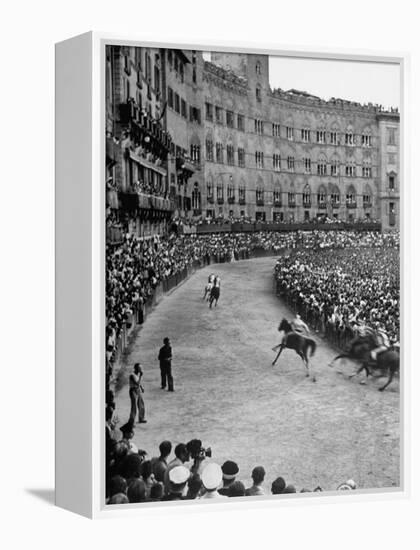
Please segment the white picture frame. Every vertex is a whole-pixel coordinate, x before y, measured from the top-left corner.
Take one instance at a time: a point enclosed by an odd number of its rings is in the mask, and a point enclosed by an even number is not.
[[[123,507],[106,507],[104,480],[104,410],[105,344],[104,340],[105,250],[104,195],[105,113],[105,46],[115,44],[220,51],[243,52],[320,59],[351,60],[399,64],[401,72],[401,229],[402,238],[401,259],[402,319],[401,420],[401,468],[402,486],[395,490],[360,491],[347,497],[358,502],[406,498],[410,495],[410,464],[409,399],[410,368],[405,352],[409,347],[409,333],[405,328],[408,317],[409,302],[407,298],[408,276],[407,260],[409,215],[408,200],[408,79],[409,58],[407,54],[389,54],[374,52],[355,52],[326,49],[311,51],[301,48],[280,48],[275,45],[255,46],[225,43],[187,44],[144,41],[135,37],[120,37],[102,33],[90,32],[57,44],[56,49],[56,505],[90,518],[99,518],[143,514],[157,514],[171,503],[154,503],[152,509],[146,505],[127,505]],[[326,493],[308,494],[298,497],[242,500],[238,502],[201,504],[208,509],[240,509],[246,506],[264,507],[299,505],[303,498],[308,502],[340,502],[340,496]],[[191,512],[191,501],[176,505],[176,513]],[[77,477],[68,474],[77,471]]]

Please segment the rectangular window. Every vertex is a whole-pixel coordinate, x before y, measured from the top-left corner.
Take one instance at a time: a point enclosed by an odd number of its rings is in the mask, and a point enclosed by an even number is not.
[[[302,129],[301,132],[301,140],[304,142],[310,142],[310,130],[308,129]]]
[[[222,143],[216,143],[216,162],[221,163],[223,163],[223,147]]]
[[[238,197],[240,204],[245,204],[245,195],[246,197],[245,190],[245,189],[242,185],[238,190]]]
[[[182,117],[187,118],[187,108],[186,101],[183,99],[181,99],[181,113]]]
[[[207,200],[209,201],[213,200],[214,194],[213,185],[211,183],[207,183]]]
[[[234,164],[234,149],[232,145],[228,145],[226,148],[227,152],[227,164],[232,165]]]
[[[355,138],[353,133],[351,132],[347,132],[345,135],[345,145],[347,145],[351,146],[355,145]]]
[[[238,114],[237,117],[237,126],[238,130],[243,131],[244,131],[245,127],[244,122],[244,116],[240,114]]]
[[[256,166],[257,168],[262,169],[264,166],[264,156],[263,152],[257,151],[255,154],[255,158]]]
[[[171,87],[168,87],[168,106],[171,108],[175,107],[174,106],[174,96],[173,91]]]
[[[292,127],[288,127],[287,125],[286,130],[286,136],[288,140],[293,141],[294,137],[294,131]]]
[[[327,172],[327,166],[325,162],[321,161],[322,162],[318,162],[317,167],[317,174],[320,176],[325,176]]]
[[[304,172],[307,173],[311,173],[311,159],[307,157],[305,157],[304,159],[303,157],[303,162]]]
[[[335,145],[337,145],[338,140],[337,137],[337,132],[333,131],[334,132],[330,132],[330,144]]]
[[[180,113],[180,98],[178,94],[176,92],[175,95],[174,108],[177,113]]]
[[[232,111],[226,111],[226,125],[231,128],[233,128],[234,124],[234,116]]]
[[[337,176],[338,174],[338,162],[336,161],[332,161],[331,164],[330,168],[330,172],[331,176]]]
[[[206,160],[211,162],[214,160],[213,147],[213,141],[211,140],[206,140]]]
[[[213,121],[213,105],[207,102],[206,101],[205,106],[206,120]]]
[[[276,171],[280,171],[281,169],[281,159],[279,154],[274,154],[273,157],[273,169]]]
[[[245,167],[245,150],[242,148],[238,148],[238,166],[243,167]]]
[[[197,122],[199,125],[201,122],[200,109],[191,106],[190,109],[190,121],[193,122]]]
[[[372,136],[368,134],[362,134],[361,139],[361,143],[363,147],[371,147],[372,145]]]
[[[345,170],[345,175],[349,177],[354,177],[356,174],[356,170],[354,165],[352,164],[347,164]]]
[[[389,178],[389,190],[395,190],[395,177],[394,175],[390,175]]]
[[[316,139],[317,143],[324,144],[326,141],[326,131],[322,130],[316,132]]]
[[[191,160],[195,163],[199,164],[200,163],[200,159],[201,147],[198,145],[191,145],[190,148],[190,154]]]
[[[388,145],[394,145],[396,144],[396,140],[395,129],[393,128],[389,128],[387,129],[388,133]]]
[[[256,119],[255,118],[254,123],[255,133],[262,135],[264,132],[264,125],[263,121]]]
[[[287,159],[287,166],[288,170],[293,171],[294,171],[295,165],[295,160],[293,156],[288,156]]]
[[[273,123],[272,126],[272,135],[275,137],[280,137],[280,124],[276,123]]]
[[[220,124],[223,124],[223,111],[221,107],[216,106],[215,108],[216,122]]]
[[[362,176],[367,178],[371,178],[372,176],[372,168],[369,166],[363,166],[362,169]]]

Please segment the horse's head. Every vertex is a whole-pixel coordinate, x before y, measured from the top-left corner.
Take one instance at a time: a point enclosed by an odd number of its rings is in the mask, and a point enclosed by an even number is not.
[[[279,325],[278,330],[280,332],[284,331],[286,333],[292,331],[292,328],[290,324],[287,320],[288,319],[283,318]]]

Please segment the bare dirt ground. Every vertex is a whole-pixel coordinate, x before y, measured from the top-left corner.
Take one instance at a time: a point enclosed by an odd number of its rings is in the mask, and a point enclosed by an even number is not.
[[[198,438],[213,449],[213,459],[221,464],[228,459],[236,460],[240,468],[239,479],[250,485],[252,467],[263,464],[267,472],[265,486],[268,493],[272,481],[280,475],[299,489],[303,487],[311,489],[319,485],[325,490],[333,490],[348,478],[354,479],[359,488],[399,487],[400,483],[400,452],[399,383],[396,379],[384,393],[377,391],[384,378],[369,380],[365,386],[358,383],[363,376],[349,380],[346,375],[354,371],[354,363],[340,363],[333,369],[327,365],[337,351],[315,335],[318,347],[311,363],[317,382],[305,377],[304,365],[294,351],[285,350],[274,368],[270,365],[275,355],[271,348],[279,342],[278,323],[283,316],[291,318],[291,311],[274,295],[272,275],[276,258],[265,258],[256,260],[214,265],[199,271],[160,303],[147,319],[131,349],[127,369],[122,376],[122,388],[116,396],[117,412],[122,423],[130,416],[127,376],[135,360],[143,364],[147,424],[137,424],[134,442],[151,456],[158,455],[158,445],[164,438],[176,443]],[[157,356],[164,336],[169,336],[173,345],[175,393],[160,390],[160,374]],[[222,279],[221,296],[218,307],[210,310],[202,298],[204,286],[211,270],[219,273]]]

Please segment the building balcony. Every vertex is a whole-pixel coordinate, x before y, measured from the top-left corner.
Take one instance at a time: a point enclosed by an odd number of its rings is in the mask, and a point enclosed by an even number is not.
[[[340,208],[340,203],[338,202],[332,202],[331,205],[333,209],[337,209]]]
[[[207,203],[210,204],[214,204],[214,197],[207,197]]]
[[[325,210],[327,207],[326,203],[318,203],[317,205],[318,209],[323,210]]]
[[[264,199],[257,199],[256,201],[256,205],[259,206],[264,206]]]
[[[246,202],[245,198],[239,198],[238,203],[240,205],[245,205],[246,203]]]
[[[274,200],[273,203],[274,207],[281,207],[282,205],[282,201],[280,200]]]
[[[356,202],[347,202],[346,205],[347,208],[350,209],[356,209],[357,207],[357,206]]]
[[[224,198],[217,198],[217,204],[222,205],[224,204]]]
[[[310,208],[311,206],[311,201],[304,201],[302,204],[304,208]]]
[[[372,208],[372,203],[371,201],[369,202],[363,202],[363,208],[367,209],[368,208]]]
[[[228,204],[234,204],[235,202],[235,197],[228,197]]]

